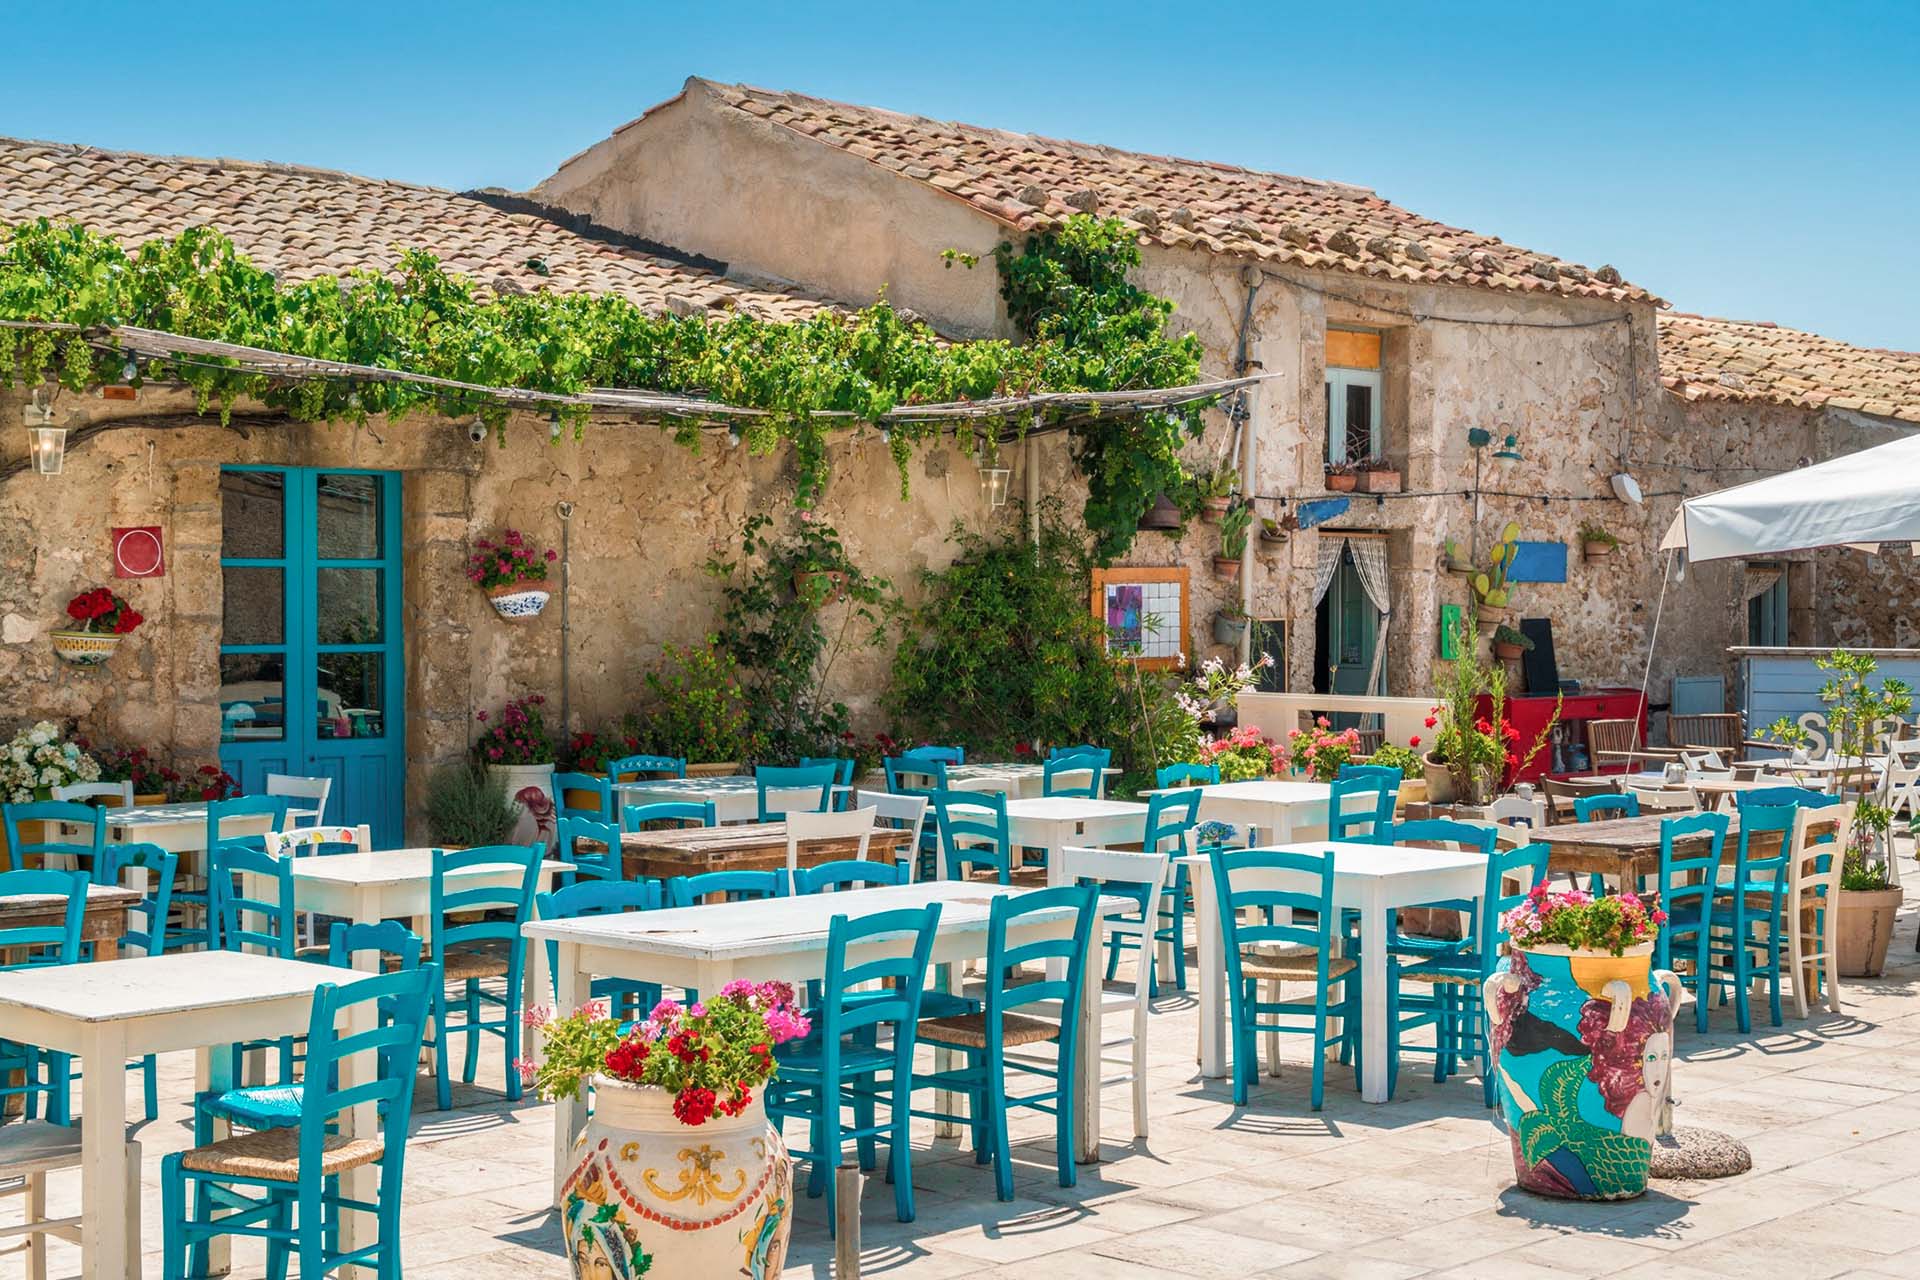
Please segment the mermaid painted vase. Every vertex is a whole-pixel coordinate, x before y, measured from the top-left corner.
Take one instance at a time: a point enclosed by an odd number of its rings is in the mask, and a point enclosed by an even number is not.
[[[563,1231],[574,1280],[711,1280],[717,1276],[769,1280],[782,1274],[790,1227],[791,1165],[787,1150],[757,1099],[735,1118],[716,1114],[699,1126],[684,1125],[672,1112],[672,1095],[662,1089],[595,1078],[593,1112],[575,1148],[575,1163],[562,1191]]]
[[[1497,1098],[1511,1140],[1518,1185],[1527,1190],[1554,1197],[1589,1200],[1625,1199],[1645,1193],[1654,1138],[1671,1129],[1670,1078],[1674,1018],[1679,1004],[1680,981],[1671,971],[1651,971],[1652,943],[1628,949],[1622,956],[1550,946],[1513,951],[1482,990],[1490,1022]]]

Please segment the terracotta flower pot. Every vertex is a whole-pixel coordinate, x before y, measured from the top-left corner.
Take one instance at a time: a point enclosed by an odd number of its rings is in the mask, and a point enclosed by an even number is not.
[[[1401,473],[1396,470],[1373,470],[1359,473],[1357,491],[1368,493],[1400,493],[1404,487]]]
[[[124,637],[120,634],[71,630],[55,630],[50,633],[50,641],[55,654],[66,662],[78,666],[93,666],[105,663],[117,649]]]
[[[1494,1057],[1495,1091],[1512,1144],[1518,1186],[1538,1194],[1568,1199],[1609,1200],[1635,1197],[1645,1192],[1654,1139],[1669,1128],[1673,1026],[1682,986],[1674,973],[1651,970],[1652,942],[1629,949],[1623,956],[1551,946],[1513,952],[1482,987]]]
[[[1353,474],[1344,474],[1328,473],[1325,477],[1325,486],[1328,491],[1342,493],[1355,491],[1358,483],[1358,477]]]
[[[1503,661],[1514,661],[1522,658],[1524,651],[1520,645],[1495,641],[1492,646],[1493,653],[1496,658]]]
[[[1214,575],[1219,581],[1230,583],[1238,580],[1242,565],[1241,560],[1237,558],[1218,556],[1214,556],[1212,562]]]
[[[1837,964],[1842,977],[1878,977],[1882,973],[1904,893],[1900,887],[1876,890],[1840,890],[1838,897],[1837,940]]]
[[[516,620],[538,617],[551,598],[550,593],[537,583],[517,582],[500,584],[487,588],[486,592],[495,610],[503,619]]]
[[[1583,543],[1583,555],[1585,560],[1589,562],[1605,558],[1613,553],[1615,547],[1610,543],[1589,541]]]
[[[672,1113],[672,1096],[662,1089],[595,1079],[592,1114],[574,1148],[575,1164],[561,1191],[562,1231],[574,1280],[597,1280],[645,1275],[670,1280],[726,1276],[771,1280],[783,1273],[793,1206],[791,1161],[781,1136],[769,1125],[759,1096],[738,1117],[714,1116],[701,1125],[684,1125]]]
[[[1211,523],[1218,523],[1223,520],[1231,504],[1231,497],[1207,497],[1202,500],[1201,511],[1202,518]]]
[[[1430,753],[1423,756],[1424,777],[1428,801],[1434,804],[1451,804],[1454,799],[1454,788],[1452,775],[1446,765],[1436,762]]]

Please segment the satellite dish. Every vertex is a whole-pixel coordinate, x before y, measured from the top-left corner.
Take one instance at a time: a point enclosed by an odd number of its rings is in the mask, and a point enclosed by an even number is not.
[[[1629,504],[1640,505],[1643,500],[1642,490],[1635,479],[1629,474],[1623,472],[1612,475],[1610,483],[1613,491],[1618,499]]]

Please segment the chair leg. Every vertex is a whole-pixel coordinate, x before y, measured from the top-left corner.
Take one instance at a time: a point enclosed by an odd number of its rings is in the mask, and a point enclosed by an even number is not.
[[[162,1280],[183,1280],[187,1252],[184,1207],[184,1179],[180,1153],[172,1153],[164,1158],[161,1165],[163,1235],[162,1262]],[[34,1280],[45,1280],[43,1276],[36,1276]]]
[[[480,1035],[474,1028],[480,1020],[479,984],[477,979],[469,979],[466,984],[465,1003],[466,1046],[462,1078],[464,1084],[473,1084],[476,1079],[479,1059]]]
[[[913,1222],[916,1214],[911,1168],[911,1061],[896,1069],[890,1106],[891,1124],[889,1135],[889,1175],[893,1184],[897,1219],[902,1222]]]
[[[155,1055],[146,1055],[142,1062],[144,1117],[147,1123],[151,1123],[157,1120],[158,1109],[157,1090],[157,1064]]]
[[[1326,1061],[1326,1036],[1327,1024],[1324,991],[1316,1006],[1311,1071],[1310,1103],[1312,1111],[1322,1110],[1324,1098],[1324,1080]]]
[[[510,974],[508,978],[509,989],[504,1007],[504,1038],[505,1090],[508,1101],[521,1100],[523,1088],[519,1071],[515,1065],[521,1058],[522,1010],[520,974]]]
[[[436,988],[434,1003],[434,1042],[436,1089],[436,1099],[439,1109],[443,1111],[449,1109],[451,1104],[448,1052],[449,1029],[447,1023],[448,1001],[444,988]]]
[[[285,1280],[291,1248],[291,1240],[283,1238],[270,1238],[268,1242],[266,1268],[268,1280]],[[291,1226],[291,1200],[285,1194],[276,1192],[272,1196],[276,1211],[269,1216],[268,1225],[279,1232],[289,1230]]]
[[[1264,1036],[1265,1061],[1267,1075],[1278,1078],[1281,1074],[1280,1035],[1278,1031],[1267,1031]],[[1270,1003],[1279,1003],[1283,994],[1280,981],[1276,979],[1269,979],[1262,982],[1262,999]]]
[[[993,1147],[994,1175],[997,1199],[1004,1202],[1013,1200],[1013,1183],[1007,1113],[1004,1100],[1005,1094],[1004,1071],[992,1069],[1000,1065],[996,1062],[988,1069],[985,1101]],[[1065,1154],[1071,1159],[1071,1150]]]

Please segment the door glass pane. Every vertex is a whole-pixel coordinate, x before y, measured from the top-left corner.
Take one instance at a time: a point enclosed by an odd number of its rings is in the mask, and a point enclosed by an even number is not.
[[[285,737],[284,692],[284,660],[281,654],[223,654],[220,659],[221,679],[222,742],[280,740]]]
[[[384,654],[377,651],[321,654],[317,664],[317,705],[316,737],[323,740],[346,738],[375,738],[384,736],[384,688],[382,679]]]
[[[375,559],[381,557],[380,500],[383,478],[375,475],[322,473],[317,479],[317,556],[322,559]]]
[[[1346,419],[1345,423],[1347,459],[1356,461],[1373,457],[1372,425],[1373,419],[1373,388],[1365,384],[1349,383],[1345,388]]]
[[[266,471],[223,471],[221,478],[223,517],[223,555],[229,558],[281,558],[285,553],[285,473]]]
[[[284,642],[284,595],[283,572],[280,568],[223,566],[223,645],[276,644]]]
[[[316,573],[317,619],[317,642],[321,644],[377,643],[383,638],[381,607],[382,571],[377,569],[318,569]]]

